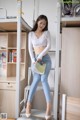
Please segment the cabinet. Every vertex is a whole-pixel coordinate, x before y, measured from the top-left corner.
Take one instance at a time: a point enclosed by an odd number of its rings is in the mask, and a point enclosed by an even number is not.
[[[73,16],[75,17],[70,17],[62,18],[61,21],[62,25],[61,27],[62,31],[61,35],[62,33],[61,39],[62,37],[62,46],[61,50],[62,48],[61,57],[61,93],[65,93],[69,96],[78,97],[79,99],[80,95],[79,89],[80,87],[80,57],[79,53],[80,49],[80,17],[77,17]]]
[[[64,27],[66,28],[62,28],[62,51],[61,66],[61,91],[62,93],[66,93],[68,96],[79,97],[80,97],[80,89],[79,91],[80,87],[80,52],[79,54],[80,48],[80,28],[78,27]]]
[[[0,105],[1,107],[0,107],[0,111],[1,113],[7,113],[8,116],[10,118],[11,117],[11,118],[14,118],[15,115],[15,97],[16,97],[16,89],[15,89],[15,84],[12,84],[12,83],[0,83],[0,85],[2,85],[2,87],[0,86]],[[3,88],[2,88],[3,87]]]
[[[61,18],[61,45],[61,73],[60,90],[60,94],[61,92],[60,99],[60,113],[61,115],[62,101],[61,103],[62,99],[61,101],[62,97],[62,94],[64,94],[68,95],[68,97],[80,98],[80,89],[79,91],[80,87],[80,57],[79,53],[80,49],[80,16],[76,17],[75,16],[71,17],[67,16],[69,17],[65,16],[67,17]],[[72,115],[74,114],[70,113],[73,114],[69,117],[72,118],[73,118]],[[66,114],[64,117],[65,117],[68,115]],[[77,119],[77,116],[74,118]],[[67,107],[66,105],[65,109]],[[70,107],[71,109],[71,106]]]
[[[15,105],[16,99],[16,68],[17,52],[17,33],[15,32],[0,32],[0,112],[4,112],[7,113],[9,119],[10,118],[15,118],[15,114],[16,104]],[[21,53],[20,64],[21,68],[20,72],[20,76],[21,80],[20,78],[21,83],[20,81],[21,86],[20,88],[21,92],[20,99],[21,100],[23,99],[24,91],[24,87],[26,86],[27,82],[27,76],[28,60],[27,43],[27,34],[26,32],[22,32],[21,35]]]

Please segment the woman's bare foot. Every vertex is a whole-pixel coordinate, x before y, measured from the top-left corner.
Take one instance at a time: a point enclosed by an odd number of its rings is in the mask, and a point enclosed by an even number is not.
[[[29,102],[27,102],[26,112],[26,116],[29,117],[31,116],[31,103]]]

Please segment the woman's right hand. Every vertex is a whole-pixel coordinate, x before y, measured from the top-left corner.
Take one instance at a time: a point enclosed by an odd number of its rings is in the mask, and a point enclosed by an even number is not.
[[[32,63],[35,64],[36,64],[37,61],[36,61],[34,62]]]

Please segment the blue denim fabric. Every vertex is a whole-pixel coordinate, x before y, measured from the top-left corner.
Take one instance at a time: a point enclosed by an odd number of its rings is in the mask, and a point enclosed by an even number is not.
[[[45,63],[46,63],[46,68],[45,73],[41,75],[33,72],[32,70],[33,74],[33,80],[31,86],[30,93],[29,91],[28,101],[31,102],[32,102],[32,100],[34,95],[39,82],[41,81],[42,83],[44,94],[45,94],[46,102],[50,102],[51,101],[50,90],[48,82],[48,77],[51,67],[51,60],[49,55],[47,53],[44,57],[43,55],[42,62]]]

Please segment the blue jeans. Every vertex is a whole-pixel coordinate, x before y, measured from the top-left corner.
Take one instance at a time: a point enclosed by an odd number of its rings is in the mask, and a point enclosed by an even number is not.
[[[33,73],[33,79],[30,90],[28,98],[28,102],[32,102],[33,97],[34,95],[39,82],[41,81],[42,83],[44,94],[45,94],[46,102],[50,102],[51,101],[50,90],[48,82],[48,77],[51,67],[51,60],[48,54],[47,53],[44,57],[43,55],[42,62],[45,63],[46,63],[46,68],[45,73],[41,75],[36,73]],[[33,72],[33,71],[32,70],[32,72]]]

